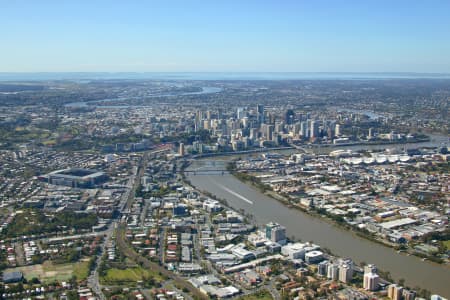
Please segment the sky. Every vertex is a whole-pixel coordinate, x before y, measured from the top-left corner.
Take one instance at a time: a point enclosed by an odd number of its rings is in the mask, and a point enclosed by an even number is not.
[[[450,0],[357,0],[353,1],[297,0],[292,1],[286,0],[269,1],[261,0],[163,0],[159,1],[145,0],[110,1],[98,0],[0,0],[0,72],[395,72],[450,73]]]

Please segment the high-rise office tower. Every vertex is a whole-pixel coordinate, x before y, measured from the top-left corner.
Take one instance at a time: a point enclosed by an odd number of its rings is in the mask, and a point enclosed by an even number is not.
[[[243,117],[241,120],[243,128],[248,128],[249,126],[249,118],[247,117]]]
[[[293,127],[293,131],[294,135],[299,135],[301,131],[301,124],[299,123],[295,123]]]
[[[308,122],[304,121],[300,123],[300,134],[303,138],[307,138],[309,137],[308,132],[308,128],[307,123]]]
[[[274,126],[275,125],[267,125],[266,128],[266,139],[271,141],[273,140]]]
[[[283,132],[284,124],[279,122],[278,122],[274,124],[276,125],[275,126],[274,131],[277,133],[281,133]]]
[[[339,136],[341,135],[340,124],[336,124],[335,127],[335,136]]]
[[[369,128],[368,133],[368,139],[372,139],[374,136],[374,129],[373,128]]]
[[[184,143],[180,143],[179,146],[179,154],[180,156],[184,156],[185,154],[185,148]]]
[[[273,242],[282,242],[286,240],[286,228],[280,224],[271,222],[271,223],[266,224],[266,238],[272,241]]]
[[[250,139],[254,140],[258,138],[258,129],[256,128],[250,128]]]
[[[257,119],[259,123],[264,123],[265,119],[264,121],[264,106],[260,104],[258,104],[256,109]]]
[[[240,119],[244,118],[245,116],[245,109],[241,107],[237,108],[237,118]]]
[[[310,130],[310,136],[311,138],[315,138],[319,137],[319,125],[318,121],[313,120],[311,121]]]
[[[292,109],[288,109],[285,113],[284,118],[284,122],[288,125],[294,124],[295,120],[295,114],[293,110]]]

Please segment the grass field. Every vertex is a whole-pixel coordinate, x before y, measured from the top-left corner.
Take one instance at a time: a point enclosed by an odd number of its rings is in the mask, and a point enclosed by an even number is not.
[[[43,282],[46,283],[52,282],[56,280],[59,281],[68,281],[73,275],[77,276],[77,280],[83,280],[87,278],[89,271],[88,267],[89,263],[88,261],[83,261],[72,264],[54,264],[49,261],[47,261],[42,264],[37,265],[25,266],[7,270],[8,271],[21,271],[24,275],[27,280],[31,280],[33,278],[37,278]]]
[[[143,279],[153,277],[155,281],[159,281],[160,282],[164,280],[162,276],[157,273],[150,270],[146,270],[141,267],[133,267],[121,270],[123,269],[111,268],[113,269],[108,269],[106,275],[100,278],[100,280],[102,283],[111,285],[122,284],[136,283],[138,281],[145,280]]]
[[[447,249],[448,250],[450,250],[450,240],[445,241],[443,242],[445,246]]]
[[[90,270],[89,269],[89,260],[87,260],[74,264],[73,269],[73,276],[74,274],[77,278],[77,280],[86,280],[89,275]]]
[[[261,290],[263,291],[259,291],[254,294],[243,296],[238,298],[238,300],[272,300],[273,298],[270,293],[266,290]]]

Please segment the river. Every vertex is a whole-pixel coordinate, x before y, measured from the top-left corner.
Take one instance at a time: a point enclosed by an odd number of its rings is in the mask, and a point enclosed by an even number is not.
[[[153,94],[144,96],[136,97],[125,97],[105,99],[88,101],[77,102],[73,102],[65,104],[66,107],[78,108],[81,107],[87,107],[91,105],[95,105],[95,103],[110,102],[124,101],[128,100],[148,98],[163,97],[179,96],[188,95],[197,95],[213,93],[217,93],[222,91],[222,88],[216,87],[202,87],[202,90],[197,92],[170,93],[160,94]],[[107,105],[102,105],[101,108],[117,108],[138,107],[145,107],[145,105],[118,105],[111,104]]]
[[[210,192],[220,198],[226,199],[229,205],[237,210],[242,209],[254,216],[256,222],[260,225],[273,221],[280,223],[286,227],[288,236],[293,236],[304,241],[313,241],[323,247],[329,248],[333,253],[339,256],[352,258],[356,262],[374,263],[382,270],[389,271],[394,279],[405,279],[405,285],[411,287],[419,286],[447,297],[450,297],[450,268],[421,260],[416,257],[398,253],[392,249],[359,237],[350,232],[335,226],[317,217],[313,217],[298,210],[288,208],[277,201],[265,195],[254,188],[238,180],[229,173],[221,174],[223,172],[203,174],[197,171],[196,175],[189,173],[188,178],[194,186],[201,190]],[[226,162],[220,158],[209,158],[194,161],[188,169],[221,169]],[[225,157],[226,161],[233,157]],[[383,147],[393,147],[388,144]]]

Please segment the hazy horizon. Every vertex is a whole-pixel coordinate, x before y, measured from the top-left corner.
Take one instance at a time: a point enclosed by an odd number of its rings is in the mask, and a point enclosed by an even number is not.
[[[0,81],[29,81],[52,80],[151,80],[243,80],[355,80],[412,79],[450,79],[450,73],[428,73],[406,72],[0,72]]]

